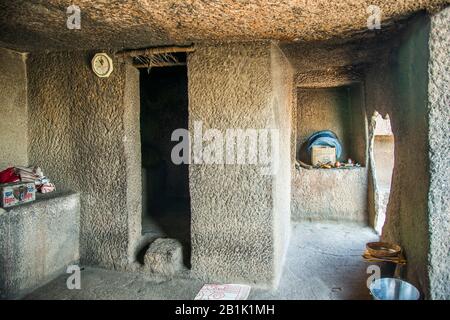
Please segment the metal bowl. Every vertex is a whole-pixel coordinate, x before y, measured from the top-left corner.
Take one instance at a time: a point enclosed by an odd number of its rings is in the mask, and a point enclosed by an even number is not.
[[[369,289],[371,293],[375,300],[417,300],[420,298],[420,294],[418,290],[411,284],[407,282],[400,279],[392,278],[380,278],[371,283]]]
[[[397,256],[399,255],[401,251],[401,247],[398,245],[385,242],[371,242],[366,244],[367,252],[368,250],[369,254],[375,257],[381,258],[386,257],[392,257]]]

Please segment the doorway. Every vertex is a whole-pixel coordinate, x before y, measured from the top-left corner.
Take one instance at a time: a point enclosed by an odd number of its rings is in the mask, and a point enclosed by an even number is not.
[[[384,118],[376,111],[374,115],[375,124],[373,146],[373,151],[375,170],[375,176],[376,192],[375,196],[376,206],[376,214],[374,226],[376,231],[381,234],[386,217],[386,213],[389,200],[391,187],[394,164],[394,136],[391,129],[391,125],[389,116],[387,113]]]
[[[185,64],[175,66],[144,68],[140,69],[140,117],[141,139],[142,173],[142,234],[158,237],[165,237],[177,239],[183,245],[185,262],[190,260],[190,225],[191,217],[189,187],[189,177],[188,164],[175,165],[171,159],[172,148],[179,142],[171,141],[172,132],[178,128],[188,129],[188,101],[187,68]]]

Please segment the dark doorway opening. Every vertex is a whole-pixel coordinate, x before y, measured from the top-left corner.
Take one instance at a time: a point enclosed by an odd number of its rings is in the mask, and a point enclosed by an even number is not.
[[[171,159],[171,150],[178,142],[171,141],[171,136],[173,131],[180,128],[188,129],[188,102],[187,69],[184,64],[183,66],[154,67],[149,70],[145,68],[140,69],[140,91],[141,113],[140,119],[141,135],[142,177],[142,234],[151,235],[157,237],[167,237],[179,240],[183,246],[184,263],[189,266],[190,256],[190,225],[191,219],[188,164],[175,165]]]

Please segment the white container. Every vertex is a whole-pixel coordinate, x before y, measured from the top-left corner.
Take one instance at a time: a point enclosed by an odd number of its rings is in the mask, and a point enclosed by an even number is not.
[[[312,146],[311,155],[311,161],[313,166],[321,164],[325,164],[329,163],[334,164],[336,161],[336,150],[334,147],[322,146]]]

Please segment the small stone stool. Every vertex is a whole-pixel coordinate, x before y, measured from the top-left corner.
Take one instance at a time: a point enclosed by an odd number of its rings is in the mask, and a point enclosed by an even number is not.
[[[149,269],[151,272],[160,274],[168,276],[173,275],[179,271],[183,270],[183,261],[182,246],[178,240],[167,238],[159,238],[152,242],[146,252],[144,257],[144,261],[145,267]]]

